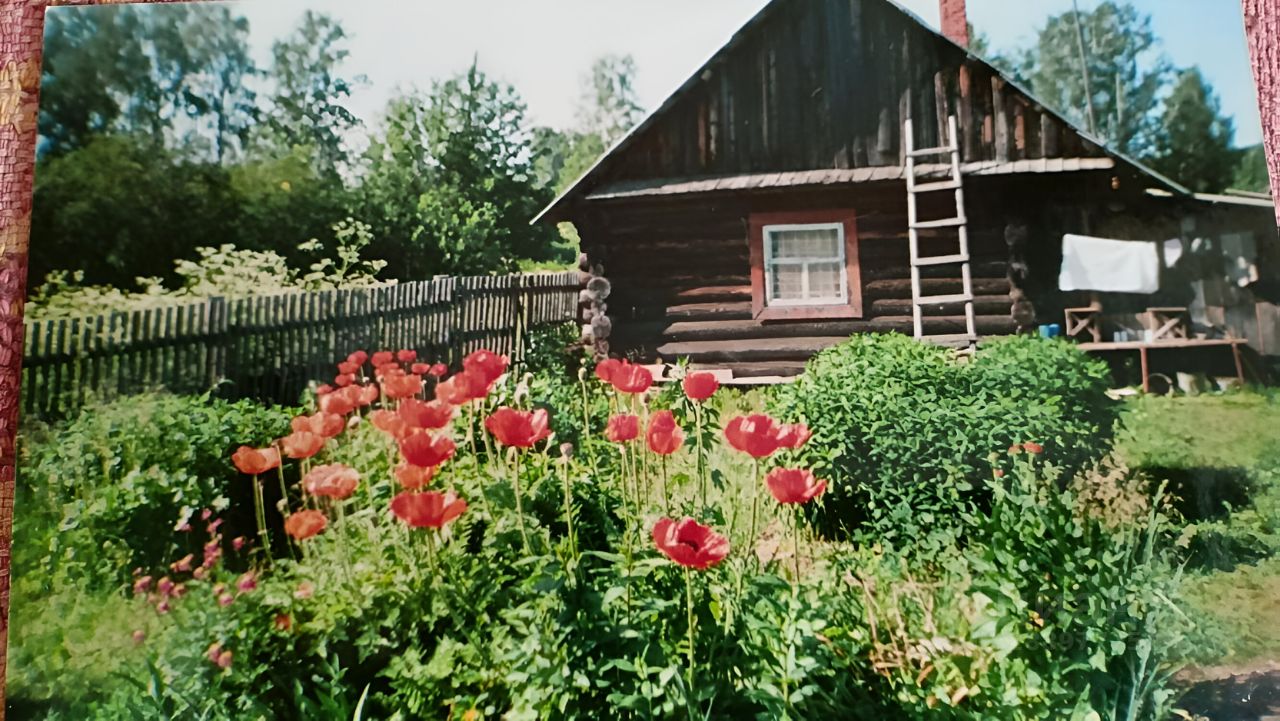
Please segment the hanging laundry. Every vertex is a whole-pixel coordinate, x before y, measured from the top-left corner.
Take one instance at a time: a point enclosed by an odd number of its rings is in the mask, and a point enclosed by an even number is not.
[[[1058,287],[1063,290],[1086,290],[1150,294],[1159,290],[1159,255],[1156,243],[1147,241],[1116,240],[1069,234],[1063,236],[1063,258]]]
[[[1259,272],[1256,264],[1257,252],[1255,240],[1251,232],[1223,234],[1220,239],[1222,253],[1224,257],[1226,274],[1229,281],[1241,287],[1245,287],[1259,279]]]

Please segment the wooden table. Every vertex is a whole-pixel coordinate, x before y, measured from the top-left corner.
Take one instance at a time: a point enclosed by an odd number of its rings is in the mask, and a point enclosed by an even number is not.
[[[1233,357],[1238,380],[1243,385],[1245,381],[1243,361],[1239,346],[1247,344],[1247,340],[1241,339],[1170,339],[1158,341],[1087,342],[1078,344],[1079,349],[1090,352],[1130,351],[1135,350],[1139,351],[1143,389],[1144,393],[1150,391],[1150,382],[1148,352],[1154,349],[1184,349],[1218,347],[1229,347]]]

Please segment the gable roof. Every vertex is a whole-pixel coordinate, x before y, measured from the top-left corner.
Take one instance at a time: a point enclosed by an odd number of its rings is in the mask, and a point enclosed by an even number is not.
[[[714,68],[723,64],[736,49],[746,44],[777,14],[789,5],[813,0],[771,0],[739,29],[660,104],[618,140],[570,186],[537,215],[532,222],[565,219],[566,212],[573,202],[586,197],[593,188],[610,177],[612,164],[633,152],[642,137],[666,118],[710,76]],[[1068,132],[1074,134],[1102,155],[1130,168],[1171,192],[1180,195],[1190,195],[1188,189],[1130,156],[1107,145],[1104,141],[1079,127],[1039,100],[1028,90],[984,60],[927,25],[922,19],[893,0],[856,0],[865,5],[877,3],[892,9],[917,31],[922,31],[953,53],[957,51],[963,55],[962,64],[983,69],[1032,104],[1038,112],[1055,120]]]

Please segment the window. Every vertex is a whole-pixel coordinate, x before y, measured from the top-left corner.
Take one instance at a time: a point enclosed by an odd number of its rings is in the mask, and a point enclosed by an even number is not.
[[[749,217],[753,316],[759,320],[842,318],[860,317],[862,313],[855,220],[855,212],[848,210],[826,210],[771,213],[754,213]]]
[[[842,223],[771,225],[763,227],[765,251],[766,304],[771,306],[838,305],[847,303],[848,293],[845,265],[844,230]]]

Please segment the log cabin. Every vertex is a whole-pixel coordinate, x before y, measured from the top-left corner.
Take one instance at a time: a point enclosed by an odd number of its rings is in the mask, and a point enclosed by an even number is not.
[[[1197,195],[1068,122],[968,49],[963,0],[942,0],[943,33],[937,32],[891,0],[773,0],[534,220],[573,223],[582,242],[584,331],[599,352],[657,364],[685,358],[694,366],[725,370],[735,378],[781,378],[799,373],[807,357],[858,332],[900,332],[956,346],[1063,322],[1064,309],[1090,302],[1104,304],[1112,328],[1135,324],[1148,306],[1190,306],[1203,334],[1233,334],[1280,354],[1280,313],[1262,339],[1259,307],[1270,302],[1231,281],[1230,268],[1248,245],[1258,287],[1273,287],[1279,262],[1273,203],[1266,196]],[[1057,288],[1065,233],[1148,242],[1182,238],[1188,248],[1180,268],[1168,270],[1158,292],[1084,294]]]

